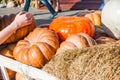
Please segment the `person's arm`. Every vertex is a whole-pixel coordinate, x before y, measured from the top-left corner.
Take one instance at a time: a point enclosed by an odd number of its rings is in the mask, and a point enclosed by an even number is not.
[[[16,16],[13,22],[1,31],[0,32],[0,44],[1,44],[11,36],[17,29],[26,25],[28,25],[32,23],[33,17],[30,13],[20,12],[16,15]]]

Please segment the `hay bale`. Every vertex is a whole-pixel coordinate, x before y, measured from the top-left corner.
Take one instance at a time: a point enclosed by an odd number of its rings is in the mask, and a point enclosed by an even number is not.
[[[42,69],[45,71],[46,71],[51,74],[56,76],[60,80],[120,80],[120,42],[115,42],[106,44],[98,45],[94,45],[96,46],[81,49],[77,49],[58,52],[56,54],[51,60],[50,62],[45,65]]]

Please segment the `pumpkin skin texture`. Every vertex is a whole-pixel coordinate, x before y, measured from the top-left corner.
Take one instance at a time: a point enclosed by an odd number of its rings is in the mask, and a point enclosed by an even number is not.
[[[104,8],[103,8],[101,17],[102,21],[102,23],[106,26],[103,26],[103,28],[108,35],[116,39],[120,39],[120,19],[119,21],[120,15],[120,3],[119,5],[120,1],[120,0],[110,0],[110,1],[106,3],[108,4],[105,4]]]
[[[82,32],[87,34],[91,36],[95,35],[94,34],[94,26],[90,20],[88,18],[84,17],[70,16],[61,16],[63,17],[59,17],[55,19],[50,23],[49,28],[53,30],[55,30],[59,37],[61,41],[63,41],[69,36],[72,34],[74,34]]]
[[[104,44],[109,43],[117,41],[116,40],[110,37],[106,36],[102,36],[98,37],[97,39],[95,39],[98,45],[99,44]]]
[[[95,28],[95,32],[93,38],[96,39],[102,36],[108,36],[102,27],[103,26],[100,27],[96,26]]]
[[[96,12],[94,12],[92,13],[86,14],[85,17],[89,18],[95,26],[101,26],[102,25],[101,21],[101,17],[100,13]]]
[[[96,44],[104,44],[116,41],[115,39],[107,35],[102,27],[97,27],[96,25],[95,30],[95,31],[93,39],[96,39],[94,40],[98,43]]]
[[[98,11],[93,12],[99,14],[101,17],[102,11],[96,10]]]
[[[96,41],[88,35],[84,33],[76,33],[78,34],[74,34],[70,36],[64,41],[60,44],[60,49],[68,49],[81,48],[88,47],[92,46],[96,44]]]
[[[33,22],[29,25],[22,27],[17,30],[16,31],[16,32],[11,35],[3,44],[7,43],[11,43],[19,41],[19,40],[24,38],[24,37],[28,35],[28,33],[32,31],[36,26],[36,23],[34,19]],[[11,23],[14,19],[16,15],[17,14],[12,14],[8,15],[4,15],[3,17],[0,17],[0,32],[2,30]]]
[[[32,66],[40,68],[47,62],[50,60],[55,53],[58,47],[59,47],[59,43],[57,34],[55,33],[56,32],[47,28],[36,28],[32,31],[34,32],[29,33],[29,35],[28,36],[23,39],[25,40],[20,40],[17,44],[13,52],[13,55],[16,60],[29,65]]]
[[[8,57],[13,59],[14,58],[13,55],[13,49],[15,48],[16,44],[17,43],[11,43],[13,44],[8,44],[7,47],[6,47],[0,51],[1,54]]]

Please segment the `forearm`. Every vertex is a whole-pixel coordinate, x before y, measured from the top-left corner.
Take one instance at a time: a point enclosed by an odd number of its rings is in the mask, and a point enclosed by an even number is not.
[[[6,28],[4,28],[4,29],[0,31],[0,44],[1,44],[7,40],[17,29],[23,27],[32,23],[33,21],[33,17],[30,13],[26,13],[21,11],[22,12],[19,12],[16,16],[14,20],[10,25],[6,26]]]
[[[17,23],[16,25],[13,21],[12,23],[1,31],[0,32],[0,44],[1,44],[9,38],[17,29]]]

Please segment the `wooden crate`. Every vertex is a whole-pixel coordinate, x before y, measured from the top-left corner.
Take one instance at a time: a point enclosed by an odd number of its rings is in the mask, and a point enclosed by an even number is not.
[[[47,79],[52,80],[57,80],[56,77],[55,77],[48,73],[40,69],[30,66],[27,65],[17,61],[9,58],[2,55],[0,55],[0,66],[7,68],[19,73],[23,74],[28,77],[28,76],[36,80],[49,80]],[[10,80],[8,78],[4,78],[6,79],[2,79],[5,80]],[[5,76],[7,76],[6,74]]]

